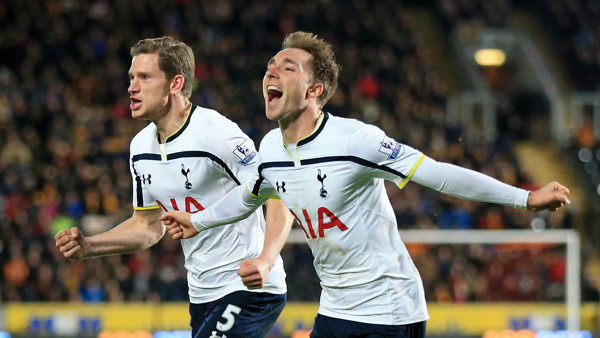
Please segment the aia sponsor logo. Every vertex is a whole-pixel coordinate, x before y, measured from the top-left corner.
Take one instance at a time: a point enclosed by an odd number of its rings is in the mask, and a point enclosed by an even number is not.
[[[184,211],[188,213],[194,213],[205,209],[195,198],[188,196],[183,201]],[[170,198],[168,203],[164,203],[159,200],[156,200],[157,203],[165,212],[170,211],[180,211],[180,206],[175,198]],[[171,208],[168,210],[165,204],[170,204]]]
[[[333,228],[337,228],[341,231],[345,231],[349,229],[338,217],[325,207],[319,207],[317,211],[317,229],[314,229],[313,222],[309,216],[307,209],[302,209],[302,215],[304,218],[305,223],[302,222],[295,212],[290,209],[290,211],[304,232],[307,239],[312,239],[325,237],[325,231]],[[329,222],[325,222],[327,218]]]

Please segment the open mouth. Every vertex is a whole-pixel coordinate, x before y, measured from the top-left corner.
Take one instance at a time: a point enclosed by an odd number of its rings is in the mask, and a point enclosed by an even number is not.
[[[130,98],[131,103],[130,104],[130,108],[131,110],[135,110],[139,108],[141,106],[142,102],[143,101],[134,98]]]
[[[267,103],[269,104],[273,104],[275,103],[282,97],[283,93],[277,86],[272,85],[268,85],[267,88]]]

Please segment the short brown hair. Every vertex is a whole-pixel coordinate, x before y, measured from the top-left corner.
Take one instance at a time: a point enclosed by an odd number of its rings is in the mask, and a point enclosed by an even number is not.
[[[337,88],[340,68],[335,59],[335,56],[331,45],[316,35],[308,32],[297,31],[286,36],[282,44],[282,49],[293,48],[301,49],[307,52],[313,56],[313,70],[312,79],[313,83],[322,83],[324,88],[322,95],[319,96],[319,105],[322,108],[335,92]]]
[[[144,39],[137,42],[130,50],[130,55],[134,57],[140,54],[147,54],[158,53],[158,65],[160,70],[164,72],[169,80],[180,74],[184,77],[184,84],[182,89],[182,93],[185,97],[190,98],[194,79],[195,63],[194,55],[192,49],[186,44],[168,36],[163,37]]]

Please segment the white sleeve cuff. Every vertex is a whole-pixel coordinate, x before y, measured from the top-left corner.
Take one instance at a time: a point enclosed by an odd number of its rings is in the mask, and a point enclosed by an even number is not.
[[[515,206],[513,207],[520,209],[527,209],[528,203],[528,199],[530,191],[528,191],[523,189],[517,188],[517,196],[515,200]]]
[[[210,208],[207,209],[203,210],[192,214],[190,218],[191,220],[192,226],[199,232],[200,232],[209,228],[210,221],[211,217],[206,212],[210,212]]]

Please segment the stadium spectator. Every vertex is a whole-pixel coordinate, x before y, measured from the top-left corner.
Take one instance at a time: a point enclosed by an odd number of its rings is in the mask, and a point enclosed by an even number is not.
[[[59,291],[51,296],[45,289],[37,295],[42,299],[81,301],[79,291],[99,266],[66,261],[56,254],[52,237],[75,222],[92,236],[130,215],[131,185],[128,163],[128,142],[146,123],[130,119],[127,90],[130,45],[141,38],[162,35],[172,35],[202,48],[197,49],[196,79],[191,101],[223,112],[256,141],[273,128],[264,117],[258,80],[271,51],[277,49],[283,34],[300,29],[315,31],[333,43],[343,68],[340,87],[325,109],[333,114],[359,118],[378,125],[396,139],[421,149],[435,158],[485,172],[496,177],[495,169],[485,164],[502,162],[511,167],[516,186],[529,182],[514,155],[510,144],[503,140],[490,144],[467,138],[459,128],[449,128],[445,123],[447,88],[435,70],[430,51],[413,27],[402,1],[384,0],[369,4],[365,1],[281,2],[259,0],[249,3],[226,0],[216,3],[209,1],[126,1],[106,0],[89,3],[69,1],[8,0],[0,6],[0,148],[6,149],[9,142],[21,142],[34,160],[19,167],[0,160],[0,264],[4,266],[19,252],[22,258],[38,251],[42,262],[53,267],[52,282]],[[99,278],[109,300],[147,300],[149,296],[164,301],[186,301],[187,294],[182,252],[165,239],[150,249],[148,272],[134,272],[128,261],[138,259],[133,255],[97,259],[108,271]],[[440,227],[440,215],[458,207],[468,209],[472,214],[470,228],[477,229],[489,207],[478,203],[456,204],[456,200],[438,201],[439,197],[417,186],[408,186],[390,195],[400,229],[428,229]],[[290,300],[318,300],[318,295],[301,292],[306,284],[318,286],[310,252],[304,245],[289,245],[282,253],[287,270]],[[578,20],[564,2],[543,0],[538,12],[546,12],[550,7],[560,20],[552,18],[548,29],[567,28],[558,39],[580,43],[566,33],[577,31]],[[30,291],[38,279],[29,273],[26,284],[17,287],[10,283],[0,283],[0,301],[35,301]],[[503,216],[505,228],[530,228],[530,217],[508,209],[494,209]],[[380,83],[377,100],[366,100],[360,94],[359,80],[368,72]],[[469,16],[484,18],[490,15],[507,13],[513,5],[507,1],[484,2],[483,6],[501,9],[484,15],[474,12]],[[432,299],[438,274],[423,274],[427,297]],[[472,260],[482,280],[485,267],[495,260],[491,255]],[[134,274],[149,285],[151,293],[137,294],[133,282]],[[415,251],[417,264],[436,266],[437,255],[425,258]],[[577,11],[597,21],[596,9]],[[568,217],[551,227],[572,227]],[[182,292],[163,292],[164,282]],[[444,1],[446,5],[465,6],[470,2]],[[470,297],[477,300],[480,294],[475,285]],[[174,272],[173,277],[164,279],[166,269]],[[470,256],[468,251],[456,251],[455,255]],[[468,7],[458,13],[470,13]],[[65,215],[73,220],[60,220]]]

